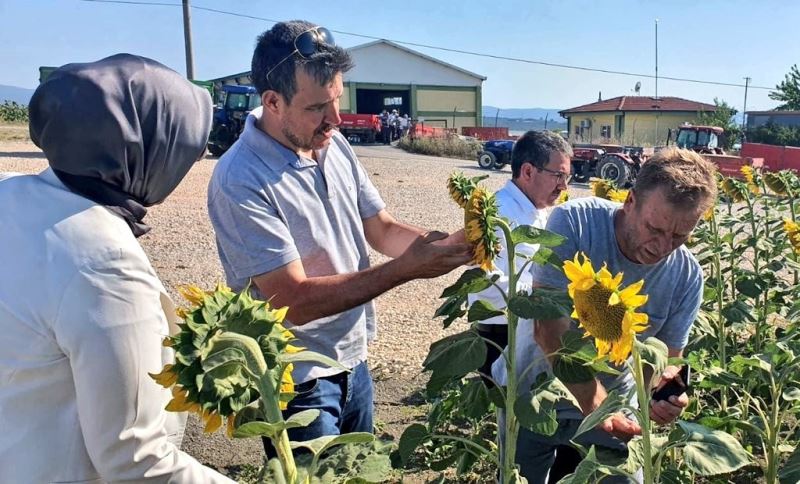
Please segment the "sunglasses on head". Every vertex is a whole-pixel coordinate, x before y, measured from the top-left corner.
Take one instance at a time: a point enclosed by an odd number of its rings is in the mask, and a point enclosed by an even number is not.
[[[291,57],[296,54],[305,59],[311,56],[317,52],[320,45],[334,46],[335,42],[332,34],[327,28],[321,27],[312,27],[296,36],[293,42],[294,50],[291,52],[268,71],[266,75],[266,79],[269,84],[270,81],[269,76],[274,70]]]

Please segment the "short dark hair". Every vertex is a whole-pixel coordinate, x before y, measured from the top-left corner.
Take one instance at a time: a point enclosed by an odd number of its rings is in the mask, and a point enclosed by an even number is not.
[[[519,178],[522,166],[527,162],[540,169],[545,167],[549,163],[551,154],[555,152],[563,154],[569,157],[573,154],[571,146],[558,134],[550,131],[535,131],[531,130],[522,135],[514,144],[511,157],[512,178]]]
[[[269,89],[278,92],[290,103],[297,89],[296,82],[296,68],[301,67],[322,85],[329,84],[336,74],[346,72],[353,67],[353,61],[349,53],[341,47],[335,45],[319,44],[317,52],[305,58],[296,53],[287,58],[295,48],[294,43],[297,36],[317,26],[305,20],[295,20],[286,22],[279,22],[258,37],[251,64],[251,77],[259,96]]]

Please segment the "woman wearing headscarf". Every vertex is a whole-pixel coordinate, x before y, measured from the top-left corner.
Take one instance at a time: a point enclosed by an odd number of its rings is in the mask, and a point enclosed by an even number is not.
[[[0,482],[160,482],[209,483],[234,482],[200,464],[173,444],[182,434],[181,420],[163,410],[171,395],[149,377],[172,359],[169,350],[160,344],[175,320],[172,303],[136,238],[149,230],[143,221],[147,207],[162,202],[175,188],[204,151],[211,122],[211,102],[209,94],[155,61],[122,53],[93,63],[67,65],[55,71],[35,92],[29,105],[31,138],[43,151],[51,167],[37,175],[20,175],[0,180],[0,441]]]

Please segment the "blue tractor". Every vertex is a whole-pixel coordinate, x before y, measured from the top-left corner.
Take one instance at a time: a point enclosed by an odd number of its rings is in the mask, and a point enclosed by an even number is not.
[[[213,118],[212,130],[209,137],[208,149],[214,156],[221,156],[238,138],[244,127],[245,119],[251,110],[261,105],[260,97],[253,86],[233,85],[224,85],[221,90],[221,99],[219,105],[215,110]]]
[[[478,163],[481,168],[486,169],[502,169],[504,165],[511,163],[511,155],[514,143],[514,140],[493,140],[484,142],[482,151],[478,153]]]

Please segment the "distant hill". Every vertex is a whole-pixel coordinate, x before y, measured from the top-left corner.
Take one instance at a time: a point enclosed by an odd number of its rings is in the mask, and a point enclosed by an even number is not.
[[[13,86],[4,85],[0,84],[0,105],[7,100],[15,102],[19,104],[27,105],[35,90]]]
[[[499,113],[498,118],[517,119],[528,119],[533,120],[540,119],[544,120],[546,118],[550,121],[566,123],[565,119],[560,117],[558,113],[559,109],[535,108],[499,108],[492,106],[482,106],[484,118],[493,118]]]
[[[513,132],[522,132],[530,130],[542,130],[544,129],[561,131],[566,130],[567,126],[566,121],[557,118],[562,122],[555,121],[551,118],[548,118],[547,123],[543,118],[537,119],[512,119],[501,116],[497,118],[484,116],[483,119],[483,127],[506,127]]]

